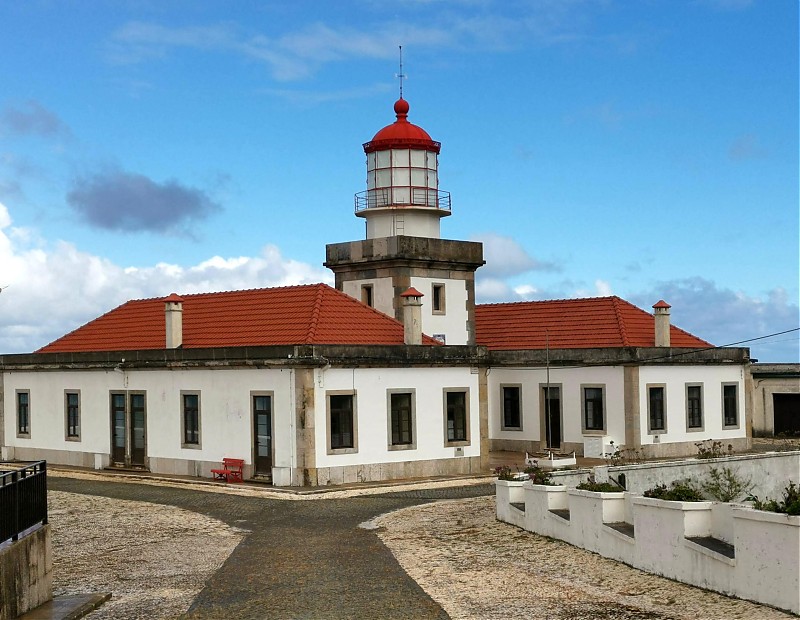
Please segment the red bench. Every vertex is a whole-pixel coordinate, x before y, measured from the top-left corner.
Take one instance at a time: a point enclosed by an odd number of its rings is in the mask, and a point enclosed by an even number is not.
[[[227,482],[243,482],[243,467],[245,462],[243,459],[229,458],[223,458],[222,463],[222,468],[211,470],[212,475],[215,479],[224,480]]]

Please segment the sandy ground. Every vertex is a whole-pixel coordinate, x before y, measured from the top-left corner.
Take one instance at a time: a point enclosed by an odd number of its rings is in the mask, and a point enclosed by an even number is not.
[[[54,595],[100,592],[112,592],[112,599],[87,617],[93,620],[174,618],[185,612],[196,595],[242,539],[245,533],[214,519],[178,508],[146,503],[51,491],[49,495],[49,510],[53,536],[54,578]]]
[[[797,617],[749,602],[729,598],[654,576],[553,539],[548,539],[496,521],[494,497],[436,502],[385,514],[369,522],[406,571],[455,620],[645,619],[649,618],[766,620]],[[88,617],[94,620],[104,618],[174,618],[181,614],[246,533],[209,517],[174,507],[51,491],[51,522],[53,526],[55,594],[112,591],[114,598]],[[222,486],[214,488],[215,492],[323,501],[328,497],[345,497],[387,491],[383,488],[339,491],[330,494],[298,496]],[[58,474],[78,477],[84,474]]]
[[[403,509],[377,518],[378,534],[410,576],[456,620],[476,619],[565,620],[671,618],[684,620],[709,619],[737,619],[762,620],[797,618],[789,614],[753,603],[726,597],[649,574],[558,541],[533,534],[496,520],[494,497],[449,501]]]

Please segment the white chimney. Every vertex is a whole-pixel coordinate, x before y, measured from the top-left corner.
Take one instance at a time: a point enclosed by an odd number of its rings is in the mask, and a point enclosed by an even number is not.
[[[656,304],[653,305],[654,311],[655,339],[655,347],[670,347],[670,305],[663,300],[659,300]]]
[[[165,345],[167,349],[174,349],[182,346],[182,315],[183,309],[182,307],[183,299],[174,292],[169,297],[165,298],[165,312],[166,340]]]
[[[407,345],[422,345],[421,308],[423,294],[412,287],[403,292],[400,296],[403,300],[404,343]]]

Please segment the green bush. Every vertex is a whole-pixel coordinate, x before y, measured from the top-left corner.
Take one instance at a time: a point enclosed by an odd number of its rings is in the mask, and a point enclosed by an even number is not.
[[[759,510],[780,513],[791,515],[800,515],[800,486],[796,486],[794,482],[790,481],[788,486],[784,488],[782,501],[778,501],[767,498],[763,501],[754,495],[747,498],[752,502],[754,509]]]
[[[544,485],[552,485],[551,476],[551,472],[538,467],[528,467],[523,470],[524,474],[528,474],[530,480],[533,484]]]
[[[690,502],[705,501],[700,491],[689,481],[674,481],[669,489],[665,484],[658,485],[644,492],[645,497],[674,501],[681,501]]]
[[[598,492],[620,492],[624,490],[618,486],[609,482],[597,482],[593,473],[588,476],[588,480],[577,485],[576,489]]]
[[[503,465],[495,468],[494,472],[499,480],[512,481],[517,480],[517,472],[512,472],[511,467]]]
[[[733,469],[726,467],[719,469],[712,467],[708,473],[708,479],[702,483],[702,490],[708,495],[721,502],[731,502],[736,500],[750,491],[751,487],[751,479],[738,476]]]

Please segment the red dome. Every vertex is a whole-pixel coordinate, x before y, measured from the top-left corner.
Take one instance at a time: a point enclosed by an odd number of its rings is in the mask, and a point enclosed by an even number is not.
[[[396,121],[377,132],[371,141],[363,145],[365,153],[393,148],[419,148],[440,153],[440,143],[433,140],[424,129],[407,121],[409,105],[404,99],[400,98],[393,106],[397,117]]]

